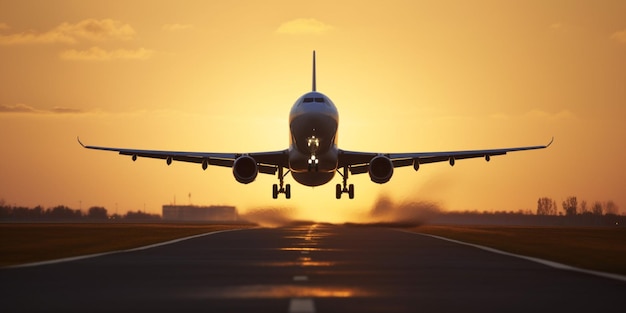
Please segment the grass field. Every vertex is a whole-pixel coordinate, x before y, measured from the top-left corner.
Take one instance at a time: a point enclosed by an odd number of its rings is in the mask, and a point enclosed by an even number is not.
[[[520,227],[498,226],[441,226],[427,225],[412,228],[411,231],[435,235],[490,247],[509,252],[553,261],[582,268],[626,275],[626,228],[577,227]]]
[[[221,225],[199,224],[171,224],[167,223],[149,224],[105,223],[34,223],[30,224],[14,223],[2,223],[0,227],[0,267],[25,263],[63,258],[109,251],[133,248],[213,231],[254,227],[251,225],[245,224]]]

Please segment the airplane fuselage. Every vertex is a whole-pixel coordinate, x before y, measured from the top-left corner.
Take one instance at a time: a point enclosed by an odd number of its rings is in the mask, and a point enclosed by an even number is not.
[[[338,126],[338,110],[328,97],[321,93],[313,91],[301,96],[294,104],[290,112],[289,120],[290,134],[289,161],[289,168],[294,179],[301,184],[309,186],[319,186],[327,183],[333,178],[338,166],[337,130]]]

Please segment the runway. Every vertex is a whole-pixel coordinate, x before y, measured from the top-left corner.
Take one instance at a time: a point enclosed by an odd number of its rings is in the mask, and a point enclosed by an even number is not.
[[[563,270],[430,237],[384,228],[319,225],[303,225],[275,229],[263,228],[221,232],[148,249],[41,266],[0,270],[0,306],[4,312],[109,312],[113,311],[188,312],[447,312],[471,311],[492,312],[529,312],[553,310],[575,312],[623,312],[626,305],[626,283],[605,278]]]

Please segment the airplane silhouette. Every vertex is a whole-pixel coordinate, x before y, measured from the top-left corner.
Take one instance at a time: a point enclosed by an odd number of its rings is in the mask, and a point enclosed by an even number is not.
[[[494,156],[504,155],[509,152],[540,149],[546,148],[552,144],[554,138],[546,145],[480,150],[398,153],[386,153],[351,151],[339,149],[337,145],[338,111],[333,102],[325,95],[316,90],[316,58],[313,50],[312,90],[298,98],[291,109],[289,117],[290,139],[288,149],[275,151],[243,153],[190,152],[115,148],[84,145],[78,137],[78,141],[84,148],[117,152],[122,155],[131,156],[133,161],[140,157],[164,159],[169,166],[174,161],[188,162],[201,164],[204,171],[210,165],[230,167],[236,180],[241,183],[246,184],[253,182],[259,173],[277,175],[280,184],[273,184],[272,196],[275,200],[282,192],[288,200],[291,196],[291,184],[284,184],[284,178],[290,173],[295,181],[305,186],[319,186],[331,182],[336,172],[343,177],[343,184],[336,184],[336,198],[340,200],[342,193],[347,193],[350,199],[354,199],[354,185],[347,183],[349,175],[368,173],[373,182],[381,184],[388,182],[391,178],[396,167],[412,166],[416,172],[421,165],[438,162],[448,162],[453,167],[457,159],[484,158],[487,162]]]

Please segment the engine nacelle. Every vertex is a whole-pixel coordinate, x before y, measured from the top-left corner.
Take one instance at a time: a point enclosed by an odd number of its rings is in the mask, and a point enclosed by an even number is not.
[[[376,183],[382,184],[388,182],[391,178],[393,174],[394,167],[392,161],[388,158],[384,156],[376,156],[371,160],[369,164],[369,168],[368,172],[371,180]]]
[[[258,168],[255,159],[251,157],[246,155],[247,156],[242,156],[238,158],[234,161],[233,168],[233,174],[236,180],[240,183],[247,184],[252,182],[256,179],[258,172]]]

